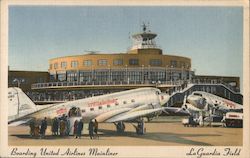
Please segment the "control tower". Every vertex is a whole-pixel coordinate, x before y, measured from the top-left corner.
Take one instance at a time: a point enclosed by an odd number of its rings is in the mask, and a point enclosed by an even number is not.
[[[132,49],[137,49],[154,48],[158,48],[154,40],[154,38],[158,35],[154,33],[153,33],[149,30],[148,29],[146,25],[147,24],[144,24],[142,25],[143,31],[144,32],[132,35],[133,41],[133,45],[131,49],[134,50]]]
[[[152,33],[148,28],[148,26],[144,23],[142,26],[142,31],[143,32],[132,35],[133,42],[133,46],[132,47],[128,52],[130,54],[137,54],[141,53],[154,54],[162,54],[162,50],[156,45],[155,39],[157,35],[156,33]]]

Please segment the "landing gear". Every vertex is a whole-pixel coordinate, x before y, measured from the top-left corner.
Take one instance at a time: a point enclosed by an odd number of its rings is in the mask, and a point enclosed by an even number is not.
[[[113,123],[116,125],[117,133],[124,133],[125,129],[125,124],[123,122],[119,122],[117,123]]]
[[[146,128],[144,126],[144,120],[142,119],[139,121],[137,127],[135,124],[134,126],[136,130],[136,132],[138,135],[142,135],[146,133]]]

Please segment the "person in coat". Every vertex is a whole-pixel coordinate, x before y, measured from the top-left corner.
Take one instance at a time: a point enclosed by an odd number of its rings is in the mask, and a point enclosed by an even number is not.
[[[35,129],[35,121],[33,120],[32,119],[29,125],[30,127],[30,135],[32,138],[35,134],[34,135]]]
[[[91,120],[89,123],[89,127],[88,127],[90,139],[93,139],[94,135],[94,130],[93,132],[94,128],[93,130],[94,126],[94,122]]]
[[[42,120],[41,124],[40,133],[40,138],[44,138],[45,136],[46,131],[47,127],[47,121],[46,117]]]
[[[77,132],[78,124],[78,120],[75,120],[74,125],[74,135],[76,139],[77,137]]]
[[[94,129],[95,137],[99,139],[98,130],[98,123],[96,119],[95,120],[94,125]]]
[[[66,124],[64,120],[62,119],[61,118],[60,125],[60,135],[63,136],[65,135]]]
[[[83,127],[83,120],[82,119],[78,122],[77,131],[77,137],[75,138],[79,137],[77,138],[81,138]]]

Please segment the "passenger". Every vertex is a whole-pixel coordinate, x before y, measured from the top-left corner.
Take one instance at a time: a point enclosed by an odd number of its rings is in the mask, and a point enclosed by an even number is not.
[[[71,117],[72,115],[72,109],[70,109],[68,113],[68,116]]]
[[[55,118],[55,135],[58,136],[59,134],[58,133],[59,129],[59,125],[60,121],[58,118]]]
[[[55,117],[52,121],[52,135],[58,135],[58,119]]]
[[[33,137],[34,136],[35,128],[35,121],[32,119],[30,122],[29,127],[30,125],[30,136]]]
[[[68,117],[66,115],[66,135],[69,135],[70,131],[70,121]]]
[[[74,125],[74,135],[76,139],[77,137],[77,132],[78,124],[78,120],[75,120]]]
[[[76,110],[76,115],[77,117],[81,116],[80,110],[79,106]]]
[[[64,136],[65,134],[65,121],[62,119],[61,118],[60,125],[60,136]]]
[[[79,137],[77,138],[81,138],[83,127],[83,120],[81,119],[78,123],[77,130],[77,134],[76,138]]]
[[[40,129],[38,125],[35,123],[34,134],[35,137],[39,137],[39,133]]]
[[[44,138],[45,136],[46,131],[47,127],[47,120],[45,116],[44,121],[43,119],[41,123],[40,134],[40,138]]]
[[[72,107],[72,115],[71,116],[75,117],[76,115],[76,107]]]
[[[56,119],[55,121],[56,118],[55,118],[51,120],[53,121],[52,122],[51,129],[52,135],[55,135],[55,123]]]
[[[98,129],[98,123],[96,119],[95,120],[94,124],[94,128],[95,138],[96,136],[99,140]]]
[[[94,124],[92,120],[89,122],[89,127],[88,127],[90,139],[93,139],[94,134],[93,131]]]

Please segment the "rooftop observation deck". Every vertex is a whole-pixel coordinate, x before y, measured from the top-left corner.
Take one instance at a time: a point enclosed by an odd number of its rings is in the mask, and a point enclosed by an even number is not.
[[[31,89],[35,90],[42,89],[56,89],[58,90],[67,88],[68,89],[101,89],[99,88],[106,89],[121,89],[119,88],[128,89],[132,88],[149,87],[156,87],[161,88],[159,87],[165,88],[163,87],[168,88],[175,87],[184,83],[184,81],[177,81],[157,82],[150,82],[152,83],[146,82],[125,82],[119,81],[117,82],[57,82],[39,83],[33,84],[31,85]]]

